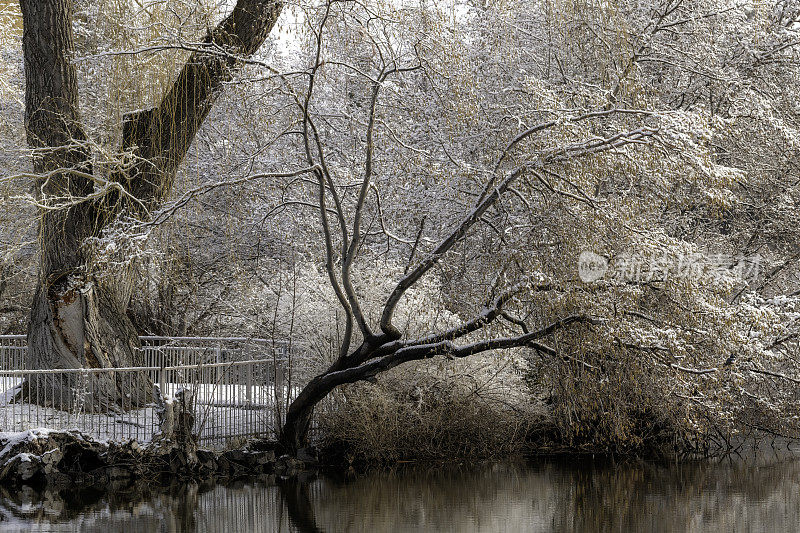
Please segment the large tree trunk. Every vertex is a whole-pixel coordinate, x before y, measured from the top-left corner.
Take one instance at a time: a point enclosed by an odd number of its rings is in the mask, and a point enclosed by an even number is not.
[[[40,284],[34,299],[28,338],[28,368],[52,369],[57,368],[111,368],[141,366],[142,360],[138,335],[125,312],[109,293],[95,282],[80,280],[72,286],[50,285],[45,288]],[[151,398],[152,387],[144,372],[121,371],[96,373],[33,376],[27,380],[24,392],[27,398],[41,404],[67,410],[79,409],[87,411],[129,409],[144,406]]]
[[[29,145],[34,149],[34,171],[41,176],[34,185],[44,203],[56,198],[71,205],[60,209],[42,209],[40,221],[41,263],[28,334],[28,369],[105,368],[140,366],[141,359],[138,335],[126,314],[132,285],[131,270],[96,273],[92,265],[88,239],[101,236],[103,228],[123,211],[130,215],[144,215],[137,202],[155,209],[170,191],[178,167],[225,81],[259,48],[271,30],[282,8],[276,0],[239,0],[230,15],[206,36],[210,51],[193,53],[157,109],[129,115],[123,128],[123,149],[135,151],[140,163],[128,174],[111,176],[139,201],[129,203],[121,194],[90,201],[85,198],[94,191],[90,149],[79,117],[77,74],[71,59],[74,48],[72,26],[73,0],[20,0],[24,27],[23,42],[26,82],[26,128]],[[150,387],[147,378],[126,372],[74,374],[64,377],[38,376],[27,381],[24,391],[28,399],[48,405],[97,409],[135,408],[149,401]]]
[[[74,206],[64,209],[41,211],[40,226],[41,257],[38,284],[33,302],[28,338],[28,368],[39,369],[77,368],[106,368],[138,365],[140,361],[138,336],[126,315],[128,279],[124,273],[113,273],[114,285],[92,279],[84,246],[87,238],[98,235],[104,215],[93,202],[78,201],[92,191],[90,153],[79,117],[76,70],[70,59],[73,48],[71,0],[21,0],[24,25],[23,43],[26,80],[26,129],[30,146],[35,149],[34,171],[42,176],[35,185],[43,202],[52,197],[74,200]],[[115,377],[105,373],[82,377],[88,383],[78,383],[82,376],[37,376],[26,381],[25,395],[39,403],[66,408],[78,407],[99,408],[139,406],[148,400],[150,389],[146,377],[119,374]]]

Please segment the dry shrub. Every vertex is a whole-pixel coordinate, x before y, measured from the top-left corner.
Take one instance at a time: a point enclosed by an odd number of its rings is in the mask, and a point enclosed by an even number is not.
[[[348,460],[382,464],[406,460],[473,460],[510,455],[521,450],[524,445],[526,433],[536,417],[524,396],[518,393],[524,389],[521,379],[508,369],[480,362],[458,363],[423,363],[414,368],[397,369],[384,375],[376,383],[361,383],[345,387],[340,392],[334,408],[328,408],[320,416],[321,436],[325,447],[343,452]]]
[[[551,393],[546,402],[552,426],[549,430],[539,435],[533,435],[539,448],[631,455],[664,455],[686,449],[687,440],[692,433],[685,406],[669,393],[671,384],[658,379],[652,369],[633,358],[623,361],[607,361],[602,369],[589,370],[578,365],[560,365],[548,368],[541,377],[551,384]]]

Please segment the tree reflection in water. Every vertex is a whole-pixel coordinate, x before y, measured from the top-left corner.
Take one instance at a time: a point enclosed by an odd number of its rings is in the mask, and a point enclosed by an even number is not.
[[[0,531],[51,530],[173,532],[200,531],[274,532],[369,531],[618,531],[794,530],[800,522],[800,461],[796,457],[754,461],[700,461],[668,463],[591,461],[587,460],[518,462],[462,468],[415,467],[340,478],[321,476],[287,480],[272,478],[215,484],[183,484],[159,490],[154,483],[140,483],[133,487],[115,487],[111,494],[89,491],[36,492],[29,488],[0,494]]]

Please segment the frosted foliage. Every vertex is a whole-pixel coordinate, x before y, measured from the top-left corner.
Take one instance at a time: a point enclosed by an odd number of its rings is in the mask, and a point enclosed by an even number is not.
[[[670,432],[672,443],[727,446],[731,434],[798,435],[799,324],[800,164],[800,11],[795,2],[528,0],[429,3],[370,0],[363,2],[301,2],[285,6],[274,33],[233,80],[225,83],[163,203],[146,214],[123,212],[85,244],[93,276],[114,276],[128,268],[138,272],[129,314],[142,333],[289,337],[305,347],[318,373],[366,346],[373,351],[352,372],[374,365],[385,371],[404,361],[473,356],[525,376],[525,398],[548,406],[560,436],[572,444],[616,448]],[[192,49],[222,16],[224,2],[146,2],[147,10],[122,2],[77,2],[75,22],[81,101],[97,176],[131,163],[119,149],[123,114],[155,105]],[[0,332],[23,327],[35,278],[35,208],[67,208],[86,199],[42,199],[32,192],[23,129],[23,81],[20,40],[2,31],[0,63],[0,270],[11,283],[0,284]],[[578,256],[590,251],[612,270],[589,283],[578,276]],[[613,277],[613,270],[633,260],[651,270]],[[98,179],[92,202],[111,194],[113,188]],[[0,26],[14,23],[0,6]]]

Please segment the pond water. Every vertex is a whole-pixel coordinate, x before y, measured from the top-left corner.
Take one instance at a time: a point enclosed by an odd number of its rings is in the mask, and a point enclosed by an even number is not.
[[[429,531],[487,532],[508,531],[797,531],[800,527],[800,459],[774,456],[750,460],[693,461],[669,463],[574,460],[533,460],[446,468],[413,466],[394,471],[335,477],[320,475],[298,480],[268,478],[215,485],[177,485],[167,489],[155,489],[152,483],[107,494],[87,492],[39,493],[27,489],[13,493],[0,489],[0,531],[204,532]]]

